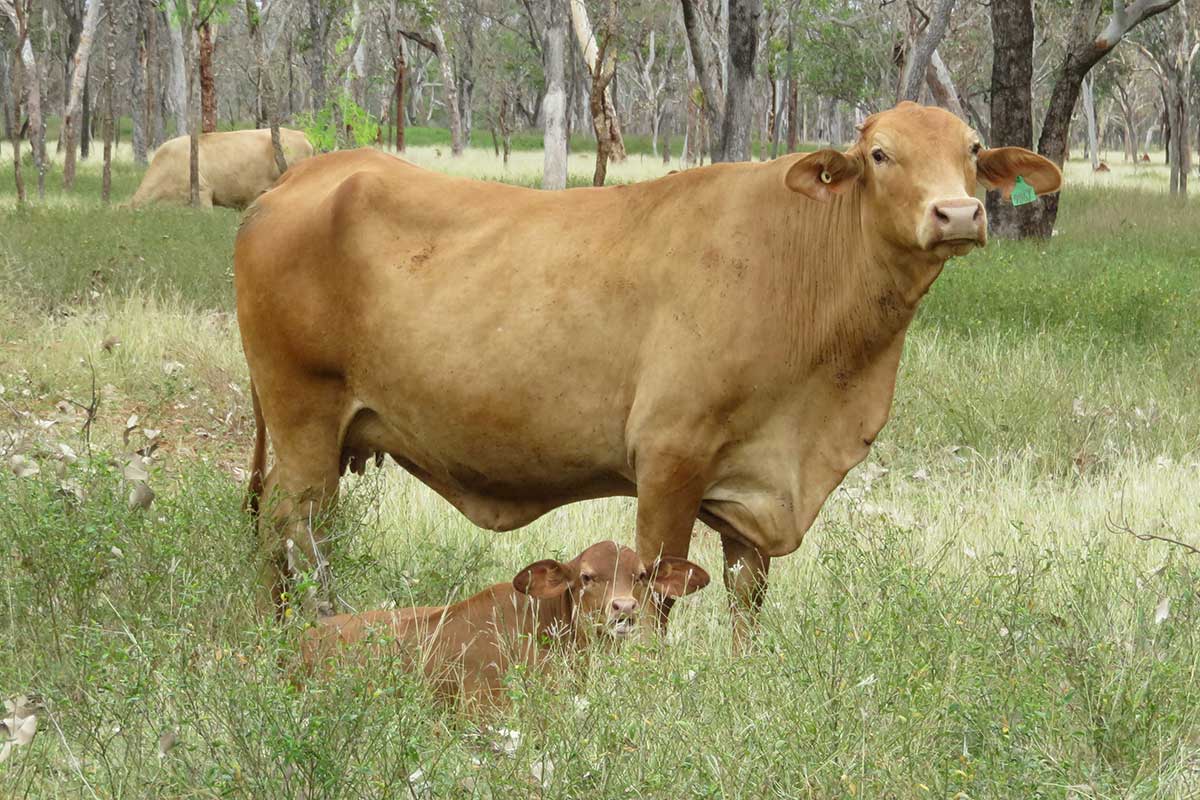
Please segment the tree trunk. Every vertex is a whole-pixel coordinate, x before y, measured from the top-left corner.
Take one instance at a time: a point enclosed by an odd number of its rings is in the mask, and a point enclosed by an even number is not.
[[[937,104],[964,120],[967,119],[949,71],[936,49],[929,57],[929,62],[926,72],[926,81]]]
[[[991,146],[1032,147],[1032,93],[1034,26],[1032,0],[992,0],[991,15],[994,49],[991,83]],[[1041,201],[1019,206],[1004,201],[999,192],[987,192],[986,202],[989,225],[992,235],[1004,238],[1019,238],[1030,225]]]
[[[76,156],[75,149],[80,129],[80,101],[85,87],[89,61],[102,6],[101,0],[92,0],[86,10],[78,45],[72,59],[73,69],[68,101],[65,111],[65,156],[63,172],[63,185],[65,190],[71,190],[74,185],[76,170]],[[82,116],[82,132],[85,139],[90,135],[88,116],[85,112]]]
[[[926,82],[926,71],[932,56],[944,36],[955,4],[955,0],[938,0],[935,6],[929,13],[928,22],[916,41],[910,49],[905,62],[901,91],[897,101],[905,100],[919,101],[921,89]]]
[[[288,168],[281,141],[277,99],[275,95],[273,82],[262,39],[262,22],[258,5],[252,0],[246,0],[245,7],[247,17],[248,31],[255,58],[259,93],[258,105],[262,108],[270,130],[274,162],[281,176]]]
[[[174,119],[176,136],[189,134],[189,116],[190,102],[189,89],[191,82],[186,58],[183,25],[179,24],[169,24],[171,65],[168,97],[168,105]]]
[[[310,109],[314,114],[319,112],[325,107],[327,99],[326,68],[326,41],[329,26],[328,13],[323,6],[322,0],[308,0],[309,17],[308,34],[312,40],[309,50],[309,59],[311,96]]]
[[[753,110],[752,88],[758,44],[758,24],[764,0],[729,0],[729,18],[727,48],[728,54],[729,76],[718,152],[714,156],[714,161],[744,161],[750,158],[750,139]]]
[[[115,98],[117,35],[116,9],[111,4],[107,14],[107,37],[106,48],[107,54],[104,85],[103,156],[101,200],[106,204],[111,203],[111,166],[115,124]],[[137,52],[135,48],[133,57],[137,59]]]
[[[461,156],[464,148],[462,123],[452,57],[447,48],[443,31],[440,25],[435,23],[429,28],[437,47],[437,54],[444,84],[446,109],[448,114],[451,139],[451,156],[456,157]]]
[[[13,149],[13,172],[17,201],[20,206],[27,202],[26,192],[21,167],[21,137],[18,132],[21,116],[22,83],[20,73],[22,69],[20,54],[24,44],[23,39],[18,38],[18,56],[14,64],[12,77],[8,73],[8,57],[6,52],[0,60],[0,99],[3,103],[3,112],[7,137]],[[10,107],[10,86],[12,102]]]
[[[405,152],[405,85],[407,66],[405,41],[402,35],[397,35],[396,54],[394,62],[395,74],[394,97],[396,109],[395,114],[395,136],[394,145],[397,152]]]
[[[1088,148],[1091,164],[1093,171],[1098,170],[1100,161],[1098,149],[1097,123],[1093,88],[1094,80],[1090,78],[1085,78],[1082,89],[1083,93],[1083,104],[1087,127]]]
[[[142,0],[133,0],[132,7],[133,13],[132,38],[130,50],[131,61],[130,78],[130,111],[132,130],[131,140],[135,163],[142,165],[147,164],[147,120],[145,115],[148,56],[145,39],[146,28]]]
[[[583,0],[570,0],[571,23],[585,63],[591,76],[591,88],[594,92],[599,74],[603,71],[596,37],[593,32]],[[616,162],[623,161],[626,157],[626,151],[614,103],[611,82],[616,73],[600,83],[605,87],[604,91],[601,116],[596,116],[597,105],[589,100],[588,107],[592,114],[594,129],[598,121],[603,121],[608,129],[606,135],[609,142],[609,158]],[[612,31],[615,3],[610,3],[609,19],[605,23],[610,36]]]
[[[201,129],[203,133],[211,133],[217,131],[217,101],[215,77],[213,64],[214,48],[210,24],[206,22],[199,27],[198,35],[199,43],[199,67],[201,102]]]
[[[543,100],[542,118],[544,127],[543,147],[544,159],[542,188],[552,190],[565,189],[567,181],[568,134],[565,115],[566,109],[564,58],[568,33],[566,0],[546,0],[546,23],[543,33],[543,48],[544,68],[547,87]]]
[[[689,53],[701,91],[701,108],[710,129],[716,131],[723,130],[723,121],[726,103],[725,95],[718,80],[716,59],[708,45],[708,39],[700,9],[697,4],[701,0],[681,0],[683,19]],[[731,0],[731,2],[741,2],[744,0]]]

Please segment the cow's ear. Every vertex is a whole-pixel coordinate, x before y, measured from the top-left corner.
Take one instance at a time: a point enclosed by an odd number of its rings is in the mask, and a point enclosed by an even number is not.
[[[836,194],[842,193],[853,185],[862,173],[862,165],[858,158],[830,149],[825,149],[804,156],[795,162],[786,174],[785,181],[788,188],[813,199],[824,202],[829,200]]]
[[[685,559],[674,557],[663,557],[658,560],[651,571],[654,590],[662,596],[674,598],[681,597],[704,588],[710,581],[710,576],[703,568]]]
[[[980,151],[977,162],[977,178],[987,189],[999,191],[1008,200],[1019,176],[1040,195],[1056,192],[1060,189],[1062,181],[1061,171],[1053,162],[1024,148],[1016,147],[1001,147]]]
[[[518,591],[538,599],[546,599],[559,596],[567,589],[573,580],[574,574],[570,567],[552,559],[547,559],[532,563],[520,571],[512,580],[513,587]]]

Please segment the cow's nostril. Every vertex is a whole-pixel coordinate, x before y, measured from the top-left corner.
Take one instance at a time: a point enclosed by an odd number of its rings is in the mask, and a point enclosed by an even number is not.
[[[978,222],[982,219],[982,206],[976,206],[975,212],[973,216],[973,221]]]
[[[946,224],[950,223],[950,219],[948,215],[944,213],[941,209],[935,206],[934,209],[934,213],[935,217],[939,223]]]

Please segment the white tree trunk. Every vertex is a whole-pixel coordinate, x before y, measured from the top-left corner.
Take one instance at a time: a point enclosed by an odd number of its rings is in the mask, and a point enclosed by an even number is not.
[[[1088,147],[1093,172],[1099,168],[1099,157],[1097,143],[1097,128],[1093,87],[1093,81],[1090,75],[1085,77],[1082,83],[1082,103],[1087,125]]]
[[[598,53],[598,44],[591,26],[584,0],[570,0],[571,23],[584,60],[590,73],[594,76],[600,67],[597,63]],[[613,103],[611,84],[605,88],[603,99],[606,117],[613,123],[610,127],[610,135],[612,139],[612,147],[609,158],[613,161],[625,160],[626,152],[615,107]]]
[[[460,156],[463,152],[463,129],[452,59],[447,47],[443,31],[440,25],[436,23],[431,26],[430,30],[438,49],[438,58],[441,70],[443,81],[452,142],[451,147],[452,156]]]
[[[565,56],[567,34],[567,22],[564,4],[565,0],[546,0],[547,22],[544,35],[545,74],[548,88],[543,100],[544,152],[543,189],[565,189],[567,180],[568,135],[566,127]]]
[[[938,105],[952,112],[961,119],[966,120],[966,115],[959,100],[958,94],[949,71],[936,49],[930,55],[926,75],[927,83]]]
[[[172,23],[169,27],[170,49],[170,74],[167,103],[175,122],[175,136],[184,135],[189,132],[188,113],[189,107],[188,84],[188,76],[183,37],[183,33],[179,26]]]

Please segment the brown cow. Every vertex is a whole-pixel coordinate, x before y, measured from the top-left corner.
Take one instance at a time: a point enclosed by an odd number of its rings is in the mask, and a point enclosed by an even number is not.
[[[761,602],[770,558],[795,551],[829,494],[864,457],[888,417],[904,335],[920,301],[949,258],[986,244],[986,218],[977,183],[1009,194],[1019,175],[1040,194],[1058,191],[1062,174],[1051,162],[1022,148],[983,149],[975,132],[948,111],[907,103],[867,118],[853,148],[785,156],[770,162],[718,164],[635,185],[550,192],[444,176],[373,150],[333,153],[296,166],[246,214],[235,247],[236,310],[259,413],[250,494],[272,497],[271,523],[260,524],[267,587],[283,585],[283,542],[292,538],[318,566],[323,530],[310,531],[307,521],[336,497],[340,474],[386,452],[478,525],[495,530],[517,529],[562,504],[612,495],[637,496],[636,549],[647,563],[662,555],[686,557],[697,517],[720,532],[734,609],[755,609]],[[263,487],[267,430],[277,457]]]
[[[601,638],[624,639],[635,631],[635,620],[652,592],[674,599],[704,588],[710,580],[706,571],[689,561],[667,557],[647,567],[632,549],[608,541],[592,545],[567,564],[552,560],[537,561],[521,570],[510,583],[499,583],[455,605],[367,612],[325,618],[303,635],[302,654],[308,668],[336,655],[342,646],[381,641],[408,668],[419,666],[443,699],[461,699],[470,704],[496,705],[502,698],[506,673],[517,663],[537,670],[555,645],[577,649]]]
[[[199,138],[199,171],[200,201],[202,207],[222,206],[241,210],[247,207],[279,178],[280,172],[276,166],[268,128],[203,134]],[[150,165],[131,201],[133,207],[154,203],[187,204],[190,196],[190,137],[180,136],[167,141],[156,150]],[[285,159],[289,167],[313,155],[313,148],[303,132],[281,127],[280,132]]]

